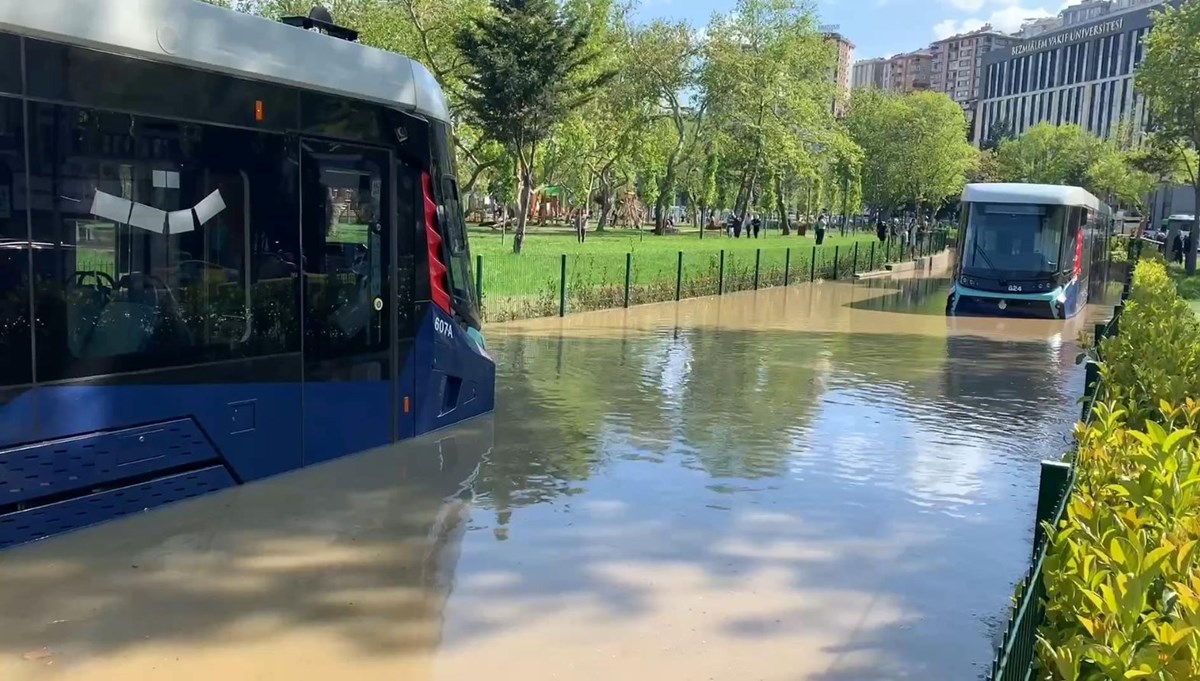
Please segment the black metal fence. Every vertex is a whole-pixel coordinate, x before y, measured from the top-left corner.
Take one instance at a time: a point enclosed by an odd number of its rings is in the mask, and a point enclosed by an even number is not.
[[[623,307],[823,280],[851,279],[860,273],[880,270],[885,266],[935,254],[947,248],[949,233],[935,230],[909,243],[866,241],[807,247],[774,247],[709,251],[679,251],[649,250],[637,253],[522,254],[518,256],[477,256],[474,273],[485,319],[494,322]]]

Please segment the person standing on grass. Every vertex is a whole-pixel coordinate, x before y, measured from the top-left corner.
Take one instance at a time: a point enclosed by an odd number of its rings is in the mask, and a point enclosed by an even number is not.
[[[751,223],[753,234],[753,238],[758,239],[761,226],[761,221],[758,215],[754,215],[752,219]]]
[[[576,210],[575,225],[578,243],[584,243],[586,236],[586,229],[587,215],[585,209],[581,208]]]
[[[828,223],[827,212],[823,210],[818,217],[815,230],[816,238],[816,245],[821,246],[824,240]]]
[[[886,241],[888,234],[888,230],[886,225],[880,217],[876,224],[876,234],[877,238],[881,243]]]

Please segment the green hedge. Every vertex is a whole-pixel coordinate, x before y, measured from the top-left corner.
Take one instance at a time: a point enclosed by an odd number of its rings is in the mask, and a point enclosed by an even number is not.
[[[1178,295],[1161,263],[1145,260],[1137,265],[1132,293],[1120,321],[1120,333],[1101,342],[1101,399],[1088,426],[1079,425],[1075,488],[1058,529],[1047,528],[1052,536],[1043,570],[1046,593],[1046,619],[1039,632],[1036,678],[1045,680],[1096,681],[1107,679],[1200,679],[1200,574],[1195,553],[1200,533],[1200,407],[1193,399],[1199,382],[1195,373],[1200,350],[1196,320]]]

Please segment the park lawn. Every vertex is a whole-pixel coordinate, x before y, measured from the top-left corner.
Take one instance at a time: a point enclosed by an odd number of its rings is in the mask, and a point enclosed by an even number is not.
[[[883,266],[886,252],[870,232],[842,235],[830,234],[821,248],[815,248],[813,235],[784,237],[777,232],[754,239],[731,239],[714,230],[701,239],[697,232],[663,236],[622,229],[589,234],[585,243],[580,245],[572,232],[563,228],[542,228],[527,235],[522,254],[511,253],[511,233],[503,237],[489,229],[471,228],[471,250],[477,257],[486,317],[493,320],[553,314],[557,309],[564,254],[566,258],[567,307],[575,311],[620,306],[624,298],[627,257],[629,262],[630,304],[674,299],[677,284],[682,297],[717,294],[720,280],[726,292],[754,288],[756,270],[759,286],[776,286],[801,280],[831,278],[838,272],[843,276]],[[894,243],[887,261],[902,259]]]
[[[482,265],[481,283],[484,297],[530,296],[545,297],[558,290],[563,254],[567,256],[567,288],[619,286],[623,289],[627,254],[630,260],[630,284],[635,287],[655,287],[670,282],[672,292],[682,251],[682,278],[684,282],[720,271],[720,251],[725,251],[726,290],[738,290],[743,282],[752,286],[755,259],[760,258],[760,284],[776,279],[782,280],[785,263],[794,279],[802,269],[808,274],[815,241],[811,232],[803,238],[795,234],[785,237],[776,232],[753,239],[733,239],[711,230],[701,239],[696,230],[675,235],[656,236],[647,230],[611,229],[601,233],[589,232],[585,243],[579,244],[571,230],[560,228],[541,228],[527,234],[521,255],[512,253],[512,234],[505,235],[502,242],[499,234],[487,228],[471,228],[469,237],[472,252]],[[835,246],[843,259],[852,257],[854,243],[859,242],[864,262],[875,235],[862,232],[844,237],[828,234],[817,260],[833,261]]]

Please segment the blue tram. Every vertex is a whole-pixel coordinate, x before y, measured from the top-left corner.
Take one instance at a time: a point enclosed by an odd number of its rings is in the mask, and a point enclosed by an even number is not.
[[[279,23],[189,0],[43,0],[0,3],[0,539],[1,548],[387,444],[493,410],[495,366],[485,349],[454,165],[450,118],[441,89],[426,69],[405,57],[357,44],[355,32],[335,25],[325,11]]]
[[[968,185],[963,192],[958,257],[946,308],[948,315],[1012,316],[1063,319],[1074,316],[1087,305],[1090,279],[1106,277],[1103,265],[1107,262],[1113,217],[1107,206],[1086,190],[1078,187],[1032,184],[990,183]]]

